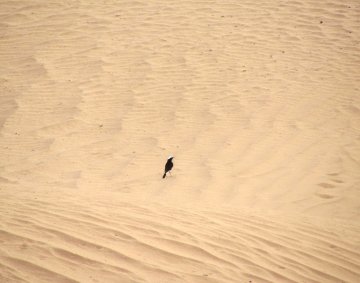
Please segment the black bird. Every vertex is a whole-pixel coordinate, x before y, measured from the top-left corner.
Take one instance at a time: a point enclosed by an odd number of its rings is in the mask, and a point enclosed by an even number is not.
[[[164,178],[166,177],[166,173],[172,170],[173,166],[173,162],[172,161],[173,157],[171,156],[170,155],[165,165],[165,171],[163,177]]]

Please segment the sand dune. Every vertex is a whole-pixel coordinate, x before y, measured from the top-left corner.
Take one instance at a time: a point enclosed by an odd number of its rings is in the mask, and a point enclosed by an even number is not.
[[[99,196],[96,200],[84,197],[80,205],[77,197],[66,196],[66,200],[54,201],[52,197],[44,197],[42,201],[25,198],[10,197],[1,203],[2,223],[0,235],[2,244],[1,251],[2,276],[11,282],[99,282],[238,282],[294,282],[356,282],[359,275],[360,256],[356,250],[358,243],[359,227],[338,221],[332,221],[329,226],[321,220],[317,223],[308,219],[302,219],[301,222],[277,217],[267,217],[227,212],[199,211],[189,211],[159,206],[137,206],[129,202],[113,201]]]
[[[359,195],[360,173],[360,54],[360,7],[357,1],[341,2],[337,0],[311,1],[182,1],[175,3],[164,1],[70,1],[51,3],[18,0],[0,2],[0,282],[303,282],[357,282],[360,277]],[[162,180],[163,166],[169,153],[175,156],[173,176]]]

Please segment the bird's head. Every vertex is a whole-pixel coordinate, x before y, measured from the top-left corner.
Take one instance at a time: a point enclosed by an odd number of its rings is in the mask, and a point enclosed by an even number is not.
[[[168,160],[172,160],[174,157],[170,155],[168,158]]]

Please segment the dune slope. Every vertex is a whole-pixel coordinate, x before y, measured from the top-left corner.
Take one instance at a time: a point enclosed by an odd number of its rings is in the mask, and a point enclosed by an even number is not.
[[[37,0],[0,2],[0,282],[324,282],[356,282],[360,276],[359,224],[360,186],[360,46],[360,9],[358,1],[315,0],[297,1],[179,1],[67,1],[52,3]],[[175,155],[172,177],[161,179],[166,158]]]

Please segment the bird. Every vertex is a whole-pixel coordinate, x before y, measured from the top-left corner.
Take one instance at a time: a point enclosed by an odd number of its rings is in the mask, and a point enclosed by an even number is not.
[[[173,156],[169,156],[165,165],[165,171],[163,177],[164,179],[166,176],[167,172],[171,171],[173,167],[173,164],[172,159],[174,158]]]

